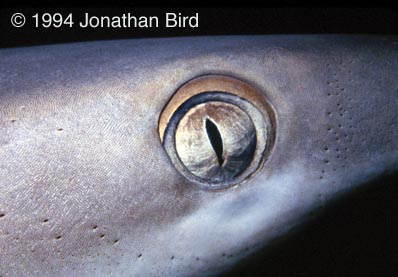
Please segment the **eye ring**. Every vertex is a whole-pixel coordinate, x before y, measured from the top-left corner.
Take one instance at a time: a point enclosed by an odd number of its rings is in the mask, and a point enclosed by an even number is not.
[[[272,108],[262,93],[245,83],[239,80],[230,77],[218,75],[209,75],[196,78],[183,85],[173,96],[161,114],[159,121],[159,134],[165,150],[168,154],[171,161],[179,172],[192,183],[203,189],[216,190],[227,188],[241,183],[256,173],[261,168],[269,154],[273,146],[275,137],[275,116]],[[232,157],[234,160],[225,166],[228,170],[223,169],[223,177],[215,177],[207,172],[198,174],[194,173],[195,167],[188,165],[184,159],[185,153],[181,154],[177,143],[176,136],[178,130],[182,119],[192,110],[204,108],[207,113],[209,103],[214,106],[216,102],[220,106],[234,105],[234,112],[240,114],[238,120],[246,114],[253,126],[252,132],[254,137],[247,145],[245,152],[240,149],[238,157]],[[201,128],[194,128],[192,132],[202,132]],[[203,162],[198,158],[198,165],[204,167]],[[226,133],[232,136],[236,135],[231,131]],[[244,165],[240,168],[233,164]],[[186,132],[187,136],[192,136],[190,132]],[[245,156],[249,151],[253,155]],[[232,144],[232,148],[239,148]],[[249,149],[253,146],[253,152]],[[244,125],[248,125],[246,120]],[[203,167],[198,169],[203,171]],[[249,157],[250,161],[246,161]]]

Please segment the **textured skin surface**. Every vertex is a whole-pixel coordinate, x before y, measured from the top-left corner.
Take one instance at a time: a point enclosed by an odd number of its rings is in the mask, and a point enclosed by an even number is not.
[[[311,211],[381,175],[398,169],[398,37],[342,36],[257,36],[253,37],[206,37],[97,42],[0,50],[0,276],[116,275],[139,276],[170,275],[179,276],[218,273],[306,220]],[[223,191],[204,191],[186,181],[170,164],[157,133],[159,114],[177,88],[190,79],[205,74],[224,74],[243,80],[263,91],[275,109],[278,127],[274,149],[261,172],[243,184]]]

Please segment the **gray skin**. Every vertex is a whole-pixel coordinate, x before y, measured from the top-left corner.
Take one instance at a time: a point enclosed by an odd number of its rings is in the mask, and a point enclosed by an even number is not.
[[[309,36],[256,36],[149,39],[94,42],[0,50],[0,276],[120,276],[182,276],[218,274],[306,221],[313,212],[375,178],[398,169],[398,37],[313,35]],[[243,80],[263,91],[275,110],[277,125],[275,145],[263,168],[253,177],[240,185],[220,191],[207,191],[190,184],[171,164],[158,136],[158,121],[160,113],[174,92],[188,80],[204,74],[223,74]]]

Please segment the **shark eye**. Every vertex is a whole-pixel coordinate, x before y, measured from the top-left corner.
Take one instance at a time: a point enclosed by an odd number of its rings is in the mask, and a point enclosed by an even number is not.
[[[164,147],[171,160],[179,172],[196,185],[206,189],[220,189],[229,187],[240,183],[251,176],[260,169],[272,149],[275,135],[275,118],[273,110],[262,93],[243,82],[226,76],[211,75],[197,78],[185,84],[176,92],[163,111],[159,121],[159,134]]]
[[[231,181],[245,170],[253,158],[256,145],[256,132],[253,123],[248,114],[238,107],[232,104],[216,101],[210,101],[196,106],[189,110],[181,119],[177,127],[175,135],[175,141],[177,154],[182,163],[193,175],[211,183],[219,183]]]

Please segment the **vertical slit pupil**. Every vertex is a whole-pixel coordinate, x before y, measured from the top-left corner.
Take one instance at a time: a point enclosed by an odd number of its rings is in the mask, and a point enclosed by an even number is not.
[[[207,119],[206,120],[206,131],[209,139],[215,152],[220,166],[222,165],[224,161],[223,156],[223,143],[221,135],[217,127],[211,120]]]

